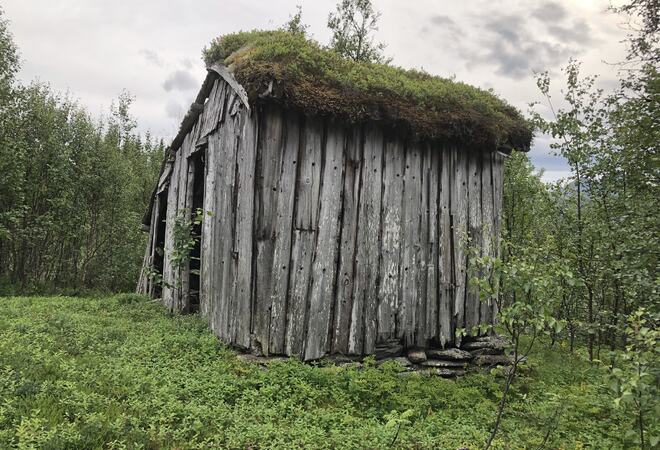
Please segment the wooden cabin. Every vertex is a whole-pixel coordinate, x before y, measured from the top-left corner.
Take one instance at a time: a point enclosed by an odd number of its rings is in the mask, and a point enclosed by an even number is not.
[[[414,99],[383,89],[379,97],[324,78],[330,75],[299,65],[289,73],[286,65],[301,52],[295,46],[289,59],[253,51],[270,42],[271,38],[217,51],[209,62],[207,78],[167,153],[145,222],[149,235],[138,291],[160,299],[172,312],[203,314],[215,334],[227,344],[263,355],[292,355],[308,361],[332,354],[366,355],[395,346],[422,348],[456,346],[456,331],[494,322],[496,306],[479,300],[478,293],[468,287],[467,236],[479,252],[496,253],[502,203],[503,160],[511,148],[528,149],[532,134],[518,112],[491,94],[456,82],[398,69],[341,61],[334,64],[357,64],[360,70],[396,71],[394,75],[475,91],[468,105],[417,105]],[[326,52],[300,37],[274,31],[275,37]],[[189,223],[197,210],[204,214],[200,225]],[[261,34],[244,33],[246,41]],[[481,109],[481,96],[491,103]],[[322,52],[323,58],[339,58]]]

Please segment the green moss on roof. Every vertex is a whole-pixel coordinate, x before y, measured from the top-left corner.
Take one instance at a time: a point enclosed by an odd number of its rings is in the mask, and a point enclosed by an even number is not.
[[[301,35],[278,30],[241,32],[222,36],[214,40],[203,55],[207,64],[219,62],[229,67],[246,90],[251,101],[257,101],[273,81],[271,96],[286,105],[300,108],[309,113],[337,116],[355,123],[373,120],[404,126],[422,139],[435,139],[507,151],[511,149],[528,150],[532,137],[532,129],[519,111],[492,93],[463,83],[439,77],[417,70],[408,70],[388,65],[357,62],[343,58],[334,52]]]

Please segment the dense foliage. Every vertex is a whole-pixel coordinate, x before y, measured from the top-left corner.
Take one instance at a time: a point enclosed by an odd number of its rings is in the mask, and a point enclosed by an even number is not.
[[[508,330],[510,314],[514,313],[513,324],[534,324],[525,334],[534,337],[540,332],[548,333],[554,341],[567,342],[569,350],[585,344],[589,360],[610,366],[617,404],[638,420],[636,426],[627,430],[628,438],[642,448],[654,448],[660,441],[660,405],[657,394],[660,383],[660,349],[657,328],[660,321],[660,213],[659,157],[657,144],[660,140],[658,74],[655,67],[647,65],[621,82],[622,89],[608,96],[595,87],[595,77],[581,77],[578,63],[571,61],[566,69],[566,86],[559,108],[549,93],[550,78],[544,73],[538,78],[538,85],[553,113],[551,120],[535,114],[537,126],[556,139],[553,148],[566,159],[571,170],[570,178],[552,185],[541,183],[525,155],[515,154],[507,161],[504,194],[504,254],[492,266],[503,274],[515,276],[498,279],[497,293],[502,306],[500,318]],[[492,279],[482,279],[481,288],[487,287]],[[514,326],[511,335],[515,338],[518,328]]]
[[[131,97],[125,93],[120,96],[106,119],[95,120],[69,96],[56,93],[46,84],[35,82],[25,86],[13,79],[18,60],[5,22],[0,15],[0,202],[0,289],[20,290],[61,288],[74,289],[129,290],[133,288],[140,266],[145,237],[139,225],[163,157],[163,146],[137,134],[135,122],[129,115]]]
[[[500,377],[475,372],[457,380],[397,375],[400,367],[394,363],[360,369],[320,363],[317,367],[292,360],[271,363],[267,370],[239,361],[233,352],[224,347],[197,316],[169,317],[161,306],[130,294],[107,298],[1,298],[0,331],[0,447],[55,449],[106,448],[283,448],[359,448],[480,449],[484,443],[500,394]],[[533,354],[520,382],[523,386],[511,396],[510,408],[493,448],[503,449],[544,448],[628,448],[623,431],[633,426],[633,419],[617,411],[606,386],[606,372],[562,351]]]
[[[588,360],[609,367],[614,402],[628,415],[635,418],[634,426],[626,429],[627,445],[644,449],[657,447],[660,442],[660,403],[657,396],[660,383],[660,308],[660,191],[658,143],[660,139],[660,80],[657,64],[658,5],[656,0],[639,0],[615,10],[632,15],[628,20],[643,24],[629,34],[629,55],[624,64],[619,89],[607,94],[596,87],[597,77],[581,76],[579,63],[571,60],[564,70],[566,80],[559,101],[551,96],[551,80],[547,73],[539,74],[537,83],[551,117],[544,116],[535,109],[532,115],[537,128],[554,138],[552,148],[567,161],[570,171],[569,178],[550,185],[542,182],[525,155],[515,153],[507,160],[504,191],[504,228],[501,258],[472,256],[473,284],[484,298],[493,299],[498,303],[501,329],[511,335],[514,364],[504,385],[504,398],[499,407],[492,435],[496,435],[507,393],[518,386],[514,378],[521,351],[526,354],[540,336],[549,336],[552,347],[559,342],[570,350],[586,347]],[[529,345],[520,345],[520,336],[527,336]]]
[[[389,65],[363,62],[348,59],[310,39],[302,33],[275,30],[241,32],[222,36],[213,41],[204,52],[204,58],[208,65],[219,61],[229,66],[252,100],[268,92],[285,103],[313,113],[327,114],[355,121],[373,120],[390,122],[409,128],[419,136],[490,148],[527,150],[531,140],[531,128],[518,111],[492,93],[466,84],[435,76],[416,70],[407,70]]]

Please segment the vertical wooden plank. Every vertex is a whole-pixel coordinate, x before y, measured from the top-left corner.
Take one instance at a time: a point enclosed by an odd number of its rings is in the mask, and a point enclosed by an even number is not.
[[[300,143],[300,125],[302,118],[298,113],[288,112],[286,116],[286,134],[281,165],[279,186],[277,194],[277,206],[274,254],[270,282],[270,301],[272,305],[270,321],[269,352],[273,354],[282,354],[285,350],[286,312],[287,308],[289,273],[292,269],[291,262],[291,246],[296,180]]]
[[[365,131],[362,172],[361,176],[362,180],[359,204],[359,215],[356,262],[356,275],[354,285],[354,295],[349,333],[348,353],[353,354],[374,353],[377,333],[376,317],[378,286],[377,271],[379,256],[379,244],[381,223],[382,165],[383,133],[376,125],[366,125]]]
[[[217,259],[213,270],[216,276],[214,295],[217,303],[216,316],[216,334],[224,341],[230,343],[231,339],[229,332],[229,318],[235,312],[230,309],[231,297],[234,290],[234,275],[233,271],[234,261],[235,210],[234,193],[236,166],[236,157],[239,131],[238,125],[239,114],[233,116],[229,115],[225,118],[216,167],[217,172],[216,217],[216,243]]]
[[[454,330],[465,327],[465,298],[467,273],[466,268],[465,240],[467,236],[467,211],[468,207],[467,200],[468,162],[466,151],[452,148],[452,172],[453,176],[451,200],[452,242],[454,283],[455,289],[453,326]],[[460,346],[460,340],[457,336],[456,342]]]
[[[481,200],[482,216],[482,248],[483,254],[491,257],[495,255],[494,250],[494,246],[493,195],[493,190],[491,168],[492,170],[491,156],[490,152],[481,152],[480,156],[482,160],[481,172],[482,194]],[[481,301],[480,308],[480,323],[489,324],[491,321],[492,300],[486,303]],[[493,274],[485,274],[490,277]]]
[[[304,132],[304,142],[301,151],[298,176],[296,184],[296,209],[292,247],[292,267],[290,273],[289,288],[290,294],[286,325],[286,354],[303,356],[304,352],[305,335],[308,312],[308,293],[311,276],[312,263],[315,245],[318,215],[321,167],[323,152],[323,121],[318,117],[307,117]]]
[[[192,147],[196,140],[195,135],[199,128],[196,125],[189,135],[184,140],[184,144],[181,149],[186,149],[181,157],[184,158],[186,171],[185,185],[182,183],[179,197],[187,220],[190,220],[193,214],[192,207],[194,183],[194,167],[189,158]],[[178,311],[185,313],[190,312],[190,260],[188,258],[183,267],[181,273],[181,292],[179,300]]]
[[[224,80],[219,78],[215,81],[211,92],[204,108],[203,114],[201,115],[202,121],[200,125],[199,137],[203,138],[215,130],[221,120],[221,116],[223,112],[226,95],[227,84]]]
[[[342,187],[343,157],[345,141],[345,130],[342,126],[330,121],[327,126],[322,182],[321,186],[315,255],[312,267],[312,276],[309,297],[309,307],[304,359],[309,360],[318,359],[329,351],[328,340],[331,324],[331,313],[335,298],[334,291],[337,269],[338,242],[340,234],[341,193]]]
[[[428,324],[427,320],[428,300],[427,292],[428,274],[428,259],[430,251],[428,247],[429,227],[429,191],[428,180],[431,163],[430,158],[427,154],[428,146],[424,143],[420,143],[416,146],[418,150],[420,161],[420,171],[419,180],[420,206],[418,211],[419,231],[418,241],[419,249],[417,253],[417,279],[416,288],[417,292],[416,321],[415,346],[424,347],[428,346]]]
[[[218,233],[217,226],[219,221],[217,207],[217,200],[220,190],[217,165],[223,138],[223,127],[210,127],[213,131],[209,131],[205,156],[204,211],[205,215],[202,227],[200,274],[200,313],[209,320],[210,327],[214,332],[218,329],[217,318],[217,280],[218,257],[217,240]],[[228,94],[225,81],[219,81],[217,89],[213,98],[219,108],[217,119],[218,123],[222,123],[224,119],[224,107]],[[207,114],[202,118],[207,119]]]
[[[423,175],[424,189],[427,194],[426,232],[424,236],[425,248],[424,257],[426,261],[426,293],[422,298],[426,300],[426,309],[423,316],[426,320],[425,329],[425,341],[438,340],[439,283],[438,274],[439,250],[439,212],[440,168],[440,155],[437,150],[427,145],[424,152],[424,170]]]
[[[321,174],[323,127],[323,121],[318,117],[308,117],[305,126],[304,142],[303,146],[298,184],[296,204],[296,216],[294,222],[295,229],[302,230],[315,230],[318,222],[319,205],[318,202],[321,183]]]
[[[236,287],[230,312],[232,316],[231,331],[231,340],[235,345],[247,349],[250,345],[250,336],[252,293],[253,220],[254,214],[255,174],[257,135],[258,120],[255,113],[251,116],[247,110],[243,109],[241,113],[241,125],[239,143],[237,153],[237,172],[235,186],[237,191],[236,210],[236,230],[234,246]]]
[[[211,289],[215,287],[212,282],[213,278],[215,238],[215,225],[217,221],[217,213],[215,210],[215,199],[217,195],[216,186],[216,170],[215,170],[219,131],[215,130],[209,137],[205,155],[205,161],[204,174],[205,178],[204,189],[205,194],[203,207],[205,215],[202,225],[202,231],[200,260],[200,311],[202,315],[208,319],[212,329],[216,329],[213,323],[214,314],[211,313],[214,311],[211,295]]]
[[[442,347],[454,341],[454,330],[452,326],[452,321],[454,301],[453,270],[452,263],[453,259],[450,197],[452,182],[451,177],[452,173],[451,168],[452,152],[444,147],[433,148],[435,153],[439,153],[440,164],[439,197],[439,245],[438,266],[439,290],[438,323],[439,342]]]
[[[149,264],[149,268],[153,270],[153,267],[157,251],[158,241],[158,228],[162,220],[166,219],[160,216],[160,209],[161,195],[156,194],[153,205],[151,225],[150,229],[151,233],[149,251],[150,249]],[[155,294],[155,289],[156,283],[151,279],[147,279],[147,292],[150,297],[153,298]]]
[[[383,342],[396,338],[396,329],[401,327],[398,314],[400,287],[399,271],[400,267],[400,249],[402,234],[402,223],[404,164],[405,153],[403,140],[388,135],[385,140],[383,155],[384,160],[382,202],[382,231],[381,254],[379,274],[381,282],[379,288],[378,321],[378,342]]]
[[[285,337],[285,353],[290,356],[303,356],[304,346],[304,338],[307,308],[307,296],[311,274],[311,267],[313,259],[314,239],[314,232],[307,230],[300,230],[294,229],[293,234],[290,270],[289,293]]]
[[[468,231],[470,240],[469,244],[473,251],[477,253],[475,256],[481,256],[480,252],[482,244],[481,209],[481,160],[480,153],[476,151],[470,151],[468,154],[469,162],[468,185]],[[478,335],[478,330],[475,329],[479,324],[480,305],[479,292],[474,286],[468,284],[466,294],[466,330],[469,335]],[[471,263],[468,256],[468,264],[472,264]]]
[[[493,201],[493,205],[494,209],[493,213],[495,244],[495,256],[500,257],[501,253],[502,213],[504,177],[504,166],[505,156],[498,152],[493,152],[491,161],[492,163]],[[491,313],[491,317],[492,323],[496,323],[497,309],[497,304],[493,302]]]
[[[254,341],[251,347],[259,349],[263,353],[268,355],[271,309],[271,298],[270,281],[273,259],[273,237],[275,220],[277,192],[280,175],[280,159],[282,154],[283,136],[283,112],[277,107],[268,107],[262,111],[258,143],[256,168],[257,174],[255,198],[255,219],[254,223],[256,243],[256,278],[254,306],[255,314],[253,324]]]
[[[168,192],[165,236],[164,249],[163,278],[164,284],[162,302],[168,309],[172,309],[176,293],[176,284],[179,282],[174,272],[171,259],[174,246],[174,224],[177,216],[178,192],[181,161],[180,151],[173,154],[174,159]]]
[[[148,277],[148,273],[153,269],[154,243],[158,221],[158,195],[156,194],[152,202],[152,207],[149,231],[141,271],[136,289],[136,293],[152,296],[152,280]]]
[[[400,268],[401,286],[401,310],[403,328],[399,334],[406,346],[416,345],[416,337],[419,330],[418,311],[419,292],[417,286],[419,279],[418,273],[421,244],[420,240],[421,176],[421,160],[420,149],[418,145],[413,144],[406,152],[404,183],[404,220],[402,242],[402,259]]]
[[[344,354],[348,352],[348,343],[351,314],[353,302],[353,292],[355,272],[355,258],[357,239],[359,197],[361,178],[363,135],[360,127],[353,127],[347,138],[346,151],[344,159],[344,178],[342,198],[340,254],[336,291],[336,302],[332,346],[332,352]]]

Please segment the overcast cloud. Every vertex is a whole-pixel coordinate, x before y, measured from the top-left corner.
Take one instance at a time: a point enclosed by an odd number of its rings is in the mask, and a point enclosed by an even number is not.
[[[328,43],[327,14],[334,9],[335,0],[199,0],[193,3],[186,1],[130,0],[3,0],[2,5],[22,54],[23,66],[20,76],[26,81],[37,78],[60,90],[69,90],[94,114],[102,114],[122,90],[126,89],[136,97],[133,110],[143,131],[150,130],[153,135],[171,139],[205,76],[205,70],[200,57],[202,48],[218,35],[240,30],[275,27],[285,22],[298,3],[303,5],[303,17],[315,39]],[[608,64],[623,60],[624,49],[620,42],[625,34],[618,26],[618,18],[606,12],[609,0],[568,0],[546,1],[516,0],[451,2],[432,0],[401,1],[397,0],[373,0],[374,6],[383,13],[377,39],[387,44],[386,53],[400,66],[421,68],[436,75],[449,76],[494,91],[525,112],[530,102],[540,99],[532,73],[547,70],[556,77],[571,56],[583,61],[584,73],[601,73],[602,86],[611,88],[616,78],[615,68]],[[548,137],[536,138],[531,155],[535,165],[546,170],[545,179],[551,180],[565,175],[567,167],[561,159],[550,154]]]

